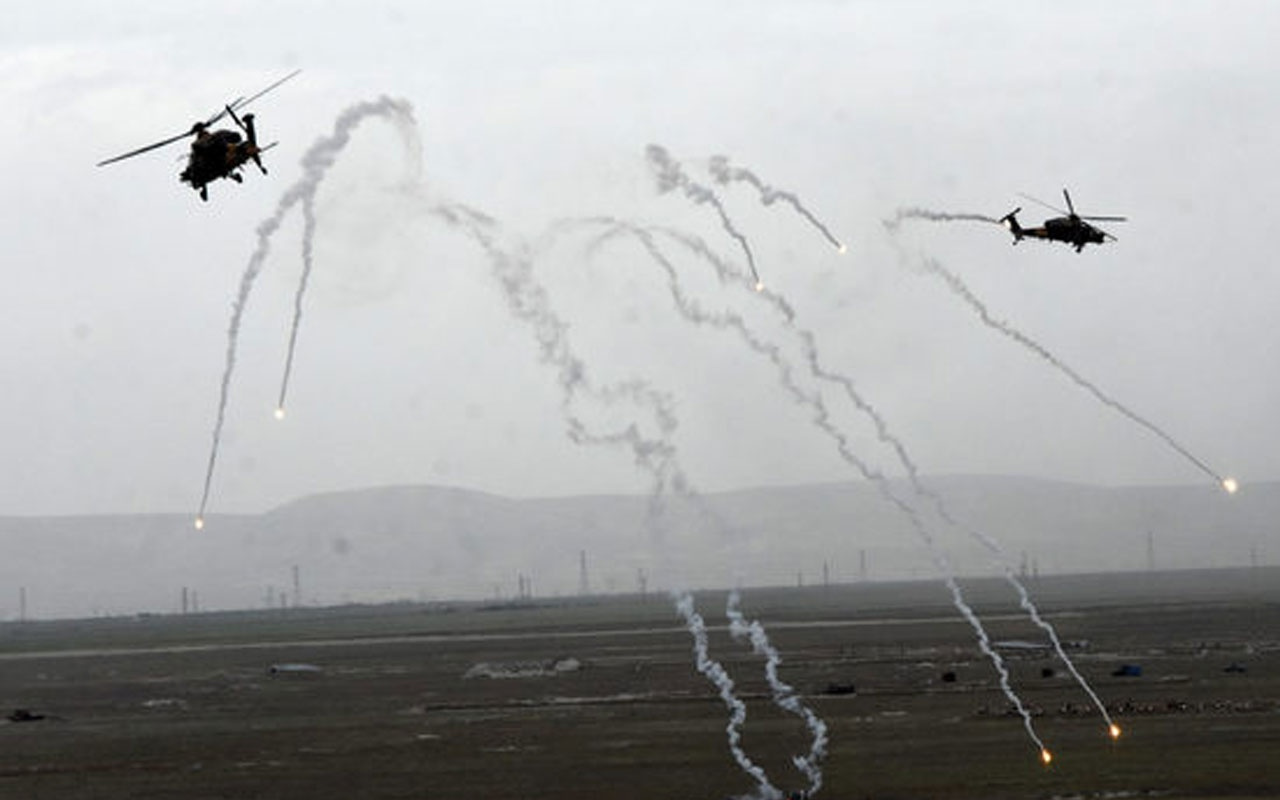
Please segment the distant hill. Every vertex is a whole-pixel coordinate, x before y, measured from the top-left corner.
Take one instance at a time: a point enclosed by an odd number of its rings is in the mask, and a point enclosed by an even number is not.
[[[838,582],[861,579],[883,580],[936,575],[936,564],[911,518],[884,500],[874,484],[841,483],[749,489],[653,507],[642,495],[521,499],[437,486],[385,487],[308,496],[259,515],[213,515],[203,531],[193,530],[190,517],[170,514],[0,518],[0,619],[17,617],[19,587],[25,587],[31,616],[61,616],[179,610],[182,587],[190,587],[203,608],[257,607],[292,590],[292,566],[298,565],[304,603],[509,596],[515,593],[518,574],[529,577],[535,594],[570,594],[579,591],[579,552],[586,552],[590,591],[634,592],[642,569],[652,590],[674,582],[691,587],[805,583]],[[1233,498],[1211,485],[1113,488],[1021,478],[945,476],[924,481],[962,528],[941,521],[931,499],[915,496],[903,479],[890,484],[959,574],[994,574],[999,570],[983,540],[997,542],[1011,568],[1048,573],[1143,570],[1150,556],[1161,570],[1280,562],[1280,483],[1249,485]]]

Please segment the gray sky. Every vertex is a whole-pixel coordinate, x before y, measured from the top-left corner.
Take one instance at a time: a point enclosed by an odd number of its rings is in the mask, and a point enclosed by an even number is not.
[[[479,207],[531,239],[557,218],[603,214],[683,227],[737,258],[709,209],[655,191],[643,148],[660,142],[707,184],[706,158],[719,152],[802,198],[851,248],[843,258],[784,207],[765,208],[740,184],[722,193],[727,209],[755,246],[760,272],[817,335],[825,364],[855,379],[925,472],[1016,473],[1108,484],[1201,482],[1206,477],[1151,435],[1079,390],[1032,353],[987,329],[935,279],[904,270],[880,223],[902,205],[997,215],[1024,204],[1024,225],[1051,215],[1017,197],[1021,190],[1055,203],[1068,185],[1081,212],[1130,215],[1115,243],[1083,253],[1035,241],[1015,247],[992,225],[910,223],[901,235],[908,252],[935,256],[1010,323],[1221,472],[1254,481],[1279,479],[1280,338],[1271,311],[1280,289],[1270,238],[1277,170],[1280,6],[1273,3],[1094,3],[794,2],[202,4],[67,2],[9,8],[0,38],[1,239],[3,246],[0,514],[195,510],[201,492],[232,301],[260,222],[299,173],[298,158],[350,104],[387,94],[413,103],[421,126],[424,177],[435,196]],[[272,418],[300,259],[298,215],[288,217],[247,310],[211,511],[261,510],[310,492],[387,483],[447,483],[520,496],[639,490],[645,485],[625,454],[576,448],[565,438],[555,374],[537,363],[531,332],[511,319],[483,258],[467,241],[394,202],[389,191],[407,165],[399,138],[376,120],[360,129],[319,193],[315,273],[285,423]],[[678,399],[680,453],[702,489],[851,478],[851,474],[781,391],[771,369],[725,334],[691,329],[673,316],[659,278],[636,246],[616,243],[588,261],[584,236],[562,240],[537,266],[574,345],[601,380],[643,376]],[[176,180],[184,144],[98,170],[94,162],[172,134],[299,66],[303,75],[255,105],[271,175],[213,184],[207,205]],[[680,261],[703,304],[768,319],[752,298],[714,286],[699,263]],[[848,424],[855,445],[888,473],[901,472],[860,422]]]

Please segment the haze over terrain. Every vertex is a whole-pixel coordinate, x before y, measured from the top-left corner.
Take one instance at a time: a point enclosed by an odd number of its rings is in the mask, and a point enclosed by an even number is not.
[[[648,500],[638,495],[519,499],[445,487],[386,487],[305,497],[262,514],[216,516],[199,536],[191,534],[189,517],[169,514],[68,517],[0,517],[0,547],[15,555],[0,564],[0,584],[27,587],[29,616],[178,611],[183,586],[195,591],[204,610],[259,607],[292,591],[292,567],[298,565],[304,604],[515,598],[522,577],[530,582],[535,597],[572,596],[580,592],[580,552],[587,555],[589,593],[636,593],[641,569],[650,592],[661,590],[659,548],[694,588],[773,585],[817,585],[829,581],[932,579],[936,569],[907,523],[866,484],[839,483],[747,490],[711,495],[707,505],[725,524],[713,525],[691,510],[676,514],[672,535],[659,547],[646,523]],[[1275,522],[1280,516],[1280,484],[1263,484],[1234,499],[1205,486],[1114,488],[1026,479],[958,477],[929,480],[958,518],[1004,544],[1014,571],[1044,574],[1182,569],[1275,564]],[[941,528],[957,572],[971,576],[1002,574],[1002,566],[967,533]],[[17,607],[7,597],[0,605],[0,619],[16,617]]]

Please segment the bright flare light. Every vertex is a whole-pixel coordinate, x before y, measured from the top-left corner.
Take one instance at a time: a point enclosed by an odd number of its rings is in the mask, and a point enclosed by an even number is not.
[[[1234,494],[1239,490],[1239,485],[1236,479],[1228,477],[1222,481],[1222,486],[1227,493]]]
[[[204,526],[204,522],[203,517],[197,517],[194,524],[197,530],[202,530]]]
[[[842,243],[838,247],[838,253],[843,254],[847,253],[847,246]]]
[[[757,281],[754,288],[758,293],[763,291],[765,287],[762,281]]]
[[[1112,723],[1109,728],[1109,734],[1113,740],[1118,740],[1121,734],[1121,728],[1116,724]]]
[[[1051,762],[1053,757],[1051,753],[1046,749],[1042,749],[1041,754],[1041,759],[1044,765],[1048,766]]]
[[[274,415],[277,420],[283,420],[285,417],[285,411],[283,407],[277,407],[275,410]]]

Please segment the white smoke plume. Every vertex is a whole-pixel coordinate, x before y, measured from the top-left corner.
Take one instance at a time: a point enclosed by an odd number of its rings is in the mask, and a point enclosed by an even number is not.
[[[1063,646],[1055,628],[1043,618],[1025,586],[1015,573],[1003,548],[991,537],[958,521],[938,494],[927,487],[920,478],[918,467],[909,456],[906,447],[890,429],[886,420],[859,392],[849,376],[828,370],[821,363],[815,335],[811,331],[798,327],[794,310],[781,295],[770,291],[760,295],[782,317],[785,327],[797,337],[811,375],[820,381],[838,386],[857,409],[872,420],[879,440],[890,447],[903,467],[915,494],[929,500],[939,517],[981,543],[994,557],[1005,579],[1015,589],[1020,605],[1035,625],[1046,633],[1057,655],[1081,688],[1089,697],[1110,728],[1113,721],[1105,705],[1081,673]],[[701,240],[686,232],[667,229],[658,230],[713,266],[721,283],[750,289],[741,272],[716,254]],[[646,247],[654,257],[666,261],[656,250],[650,235],[642,232]],[[768,354],[759,344],[748,342],[753,350]],[[664,264],[664,269],[672,270],[669,264]],[[769,352],[778,352],[775,346]]]
[[[1160,428],[1108,395],[1040,344],[1008,323],[993,316],[986,306],[956,274],[948,270],[934,258],[923,258],[920,263],[925,272],[941,279],[952,293],[963,300],[977,315],[984,325],[1004,335],[1037,355],[1101,402],[1155,435],[1168,446],[1200,470],[1214,479],[1217,484],[1226,486],[1227,480]]]
[[[798,404],[809,408],[813,413],[812,423],[832,439],[841,458],[865,479],[874,483],[885,500],[906,517],[926,547],[952,597],[953,604],[975,631],[980,649],[992,663],[998,674],[1002,691],[1021,717],[1028,735],[1043,754],[1047,750],[1034,728],[1030,714],[1011,685],[1009,672],[1001,656],[990,645],[990,640],[980,620],[964,599],[952,566],[916,510],[893,492],[885,475],[869,466],[852,451],[847,437],[833,422],[821,394],[803,390],[796,381],[794,368],[786,359],[777,345],[765,341],[749,328],[741,315],[731,311],[711,313],[687,297],[680,285],[676,269],[657,244],[653,230],[607,217],[581,221],[606,227],[601,240],[625,234],[636,238],[666,275],[670,292],[678,312],[690,323],[735,332],[751,350],[770,360],[777,370],[780,383]],[[692,252],[709,260],[723,281],[743,285],[746,277],[731,264],[720,258],[690,234],[657,229],[680,243],[693,243]],[[794,320],[794,312],[784,299],[769,292],[765,298],[776,298],[776,305],[790,325]],[[812,363],[817,364],[816,347],[811,334],[805,340]],[[851,381],[844,384],[851,389]]]
[[[534,329],[543,362],[557,369],[563,394],[562,409],[572,442],[585,445],[621,447],[630,451],[637,466],[651,476],[649,525],[656,536],[661,536],[663,499],[669,492],[696,498],[671,439],[677,424],[670,398],[637,379],[599,388],[590,382],[584,362],[573,353],[567,337],[567,325],[551,310],[548,292],[534,279],[531,257],[519,248],[503,247],[498,241],[496,227],[492,220],[460,205],[433,207],[432,213],[468,235],[483,248],[512,313]],[[710,657],[704,621],[694,608],[692,596],[686,592],[673,592],[673,600],[693,639],[697,670],[713,684],[731,712],[727,730],[729,750],[736,763],[757,782],[756,794],[763,798],[781,798],[781,793],[770,783],[764,770],[750,759],[741,746],[741,728],[746,719],[746,706],[734,695],[734,684],[721,664]],[[634,423],[619,431],[600,433],[591,431],[571,411],[574,399],[580,392],[608,405],[624,398],[649,409],[657,422],[658,436],[646,435]]]
[[[763,625],[757,620],[748,621],[741,609],[739,592],[732,591],[727,599],[726,615],[730,621],[730,634],[737,639],[748,639],[755,653],[766,659],[766,677],[774,703],[781,708],[803,720],[812,736],[812,744],[807,755],[793,757],[793,764],[810,780],[805,796],[813,798],[822,787],[823,779],[821,764],[825,757],[828,740],[827,726],[802,700],[793,687],[781,680],[777,670],[782,661],[780,654],[770,641]]]
[[[694,651],[697,667],[718,689],[722,699],[730,710],[731,714],[726,730],[731,751],[739,766],[756,780],[758,797],[771,799],[782,798],[782,793],[770,783],[763,770],[746,756],[741,744],[741,727],[745,722],[747,714],[746,706],[734,693],[734,683],[721,664],[711,659],[709,653],[707,632],[704,620],[694,608],[691,595],[686,593],[677,598],[677,610],[684,620],[694,639]]]
[[[1001,224],[999,220],[986,215],[975,213],[953,213],[941,212],[915,207],[897,209],[893,219],[883,221],[884,226],[891,232],[896,232],[904,220],[915,219],[937,222],[969,221]]]
[[[413,125],[412,107],[405,101],[384,96],[374,101],[361,102],[344,110],[335,121],[333,132],[315,141],[302,158],[303,175],[282,195],[272,216],[260,223],[257,229],[258,241],[241,278],[229,325],[224,370],[221,378],[219,399],[197,520],[197,527],[202,525],[209,497],[221,442],[230,385],[236,361],[240,325],[253,286],[270,251],[271,240],[288,211],[299,203],[310,205],[325,176],[349,141],[353,130],[369,118],[382,118]]]
[[[828,227],[817,218],[799,199],[794,193],[765,184],[758,176],[749,169],[732,166],[726,156],[719,155],[711,157],[709,169],[716,181],[722,185],[737,181],[746,182],[756,189],[763,205],[770,206],[780,199],[788,204],[817,230],[838,252],[845,253],[847,246],[834,236]]]

